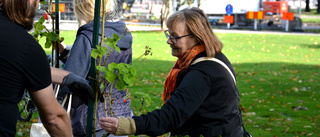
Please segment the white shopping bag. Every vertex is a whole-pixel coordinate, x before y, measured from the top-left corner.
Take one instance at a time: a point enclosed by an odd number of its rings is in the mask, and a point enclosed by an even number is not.
[[[30,137],[50,137],[50,136],[45,128],[42,123],[32,123],[30,131]]]

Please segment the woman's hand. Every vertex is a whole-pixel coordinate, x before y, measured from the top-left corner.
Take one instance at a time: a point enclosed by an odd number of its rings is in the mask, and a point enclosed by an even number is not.
[[[107,132],[113,134],[115,134],[117,130],[119,121],[119,119],[114,117],[102,117],[99,119],[99,123],[102,128]]]

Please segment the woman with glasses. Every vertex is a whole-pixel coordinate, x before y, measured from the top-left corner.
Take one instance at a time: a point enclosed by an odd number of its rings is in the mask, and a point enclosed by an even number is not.
[[[239,92],[235,83],[234,77],[235,73],[231,64],[225,55],[221,52],[222,44],[214,34],[204,12],[198,8],[193,8],[189,9],[184,9],[175,13],[169,17],[166,23],[168,28],[165,32],[166,37],[168,38],[167,42],[170,46],[172,50],[171,55],[177,57],[177,60],[170,72],[164,84],[163,100],[164,104],[161,108],[140,116],[134,116],[131,118],[118,117],[118,118],[105,117],[100,119],[100,126],[110,133],[118,135],[129,134],[136,134],[134,135],[145,134],[151,136],[157,136],[171,131],[171,135],[184,136],[188,135],[198,137],[198,136],[211,137],[221,136],[228,137],[239,137],[244,135],[244,129],[242,125],[242,117],[239,108]],[[219,61],[210,61],[215,59]]]

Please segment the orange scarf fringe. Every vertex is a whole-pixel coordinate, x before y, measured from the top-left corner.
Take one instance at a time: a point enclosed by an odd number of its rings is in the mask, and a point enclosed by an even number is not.
[[[197,45],[188,50],[179,58],[178,59],[171,70],[165,81],[164,86],[164,90],[162,95],[162,99],[164,103],[171,97],[171,93],[175,90],[176,86],[177,76],[180,72],[182,72],[187,68],[188,68],[195,56],[204,51],[205,51],[205,49],[204,45],[200,44],[202,45]]]

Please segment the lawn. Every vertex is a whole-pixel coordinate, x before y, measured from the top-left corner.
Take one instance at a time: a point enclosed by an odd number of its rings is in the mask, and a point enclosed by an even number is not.
[[[242,111],[244,124],[247,130],[256,137],[266,137],[320,136],[320,58],[320,35],[302,35],[280,34],[252,34],[230,33],[217,33],[217,35],[224,45],[223,51],[232,63],[236,73],[238,88],[241,96],[240,107]],[[145,56],[133,62],[133,66],[137,69],[137,77],[135,85],[130,88],[133,103],[131,103],[135,116],[162,107],[161,95],[164,81],[176,59],[171,56],[171,49],[167,44],[163,32],[132,32],[133,36],[133,60],[139,57],[144,51],[144,46],[150,46],[153,52],[152,56]],[[62,31],[60,34],[65,37],[66,44],[71,45],[75,37],[75,31]],[[141,92],[149,94],[152,100],[150,105],[144,105],[141,109]],[[30,127],[30,123],[25,123],[19,122],[17,128],[21,135],[28,134],[28,129],[23,129]],[[48,49],[46,52],[50,53]]]

